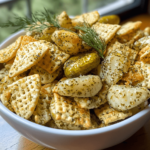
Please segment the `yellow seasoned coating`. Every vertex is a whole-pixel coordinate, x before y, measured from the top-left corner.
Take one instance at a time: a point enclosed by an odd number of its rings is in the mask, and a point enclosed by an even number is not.
[[[53,97],[53,92],[52,91],[55,86],[56,85],[58,81],[56,79],[55,81],[51,82],[53,83],[47,84],[41,87],[41,92],[51,97]]]
[[[20,47],[22,39],[22,36],[20,36],[17,40],[6,48],[5,48],[1,50],[0,51],[0,63],[5,63],[10,60],[14,57],[15,57],[17,52]]]
[[[148,45],[142,49],[139,54],[140,55],[140,59],[142,62],[150,64],[150,45]],[[143,54],[141,53],[144,52]]]
[[[84,22],[90,25],[90,26],[97,22],[99,20],[100,16],[98,12],[99,11],[92,11],[94,12],[85,13],[79,16],[74,17],[72,20],[72,25],[75,26],[79,26],[77,25],[81,26]]]
[[[49,48],[48,52],[46,54],[37,65],[44,69],[49,73],[50,73],[50,74],[54,72],[63,65],[66,60],[67,62],[67,60],[70,56],[70,55],[65,53],[65,52],[60,51],[60,49],[55,45],[51,43],[47,43],[47,45]]]
[[[80,37],[75,33],[68,31],[62,30],[58,30],[53,33],[51,38],[62,51],[70,55],[77,55],[75,54],[79,53],[80,49],[81,49],[82,41]]]
[[[138,40],[134,43],[133,48],[138,51],[139,51],[145,47],[150,44],[150,36],[145,36],[147,37],[143,37]]]
[[[65,28],[75,31],[75,29],[73,27],[71,20],[66,12],[67,11],[63,11],[60,15],[57,16],[58,21],[60,26],[64,28]]]
[[[40,124],[45,125],[49,120],[50,122],[51,117],[49,108],[50,106],[51,98],[49,96],[42,93],[40,93],[40,94],[37,105],[34,112],[33,113],[34,119],[37,124]]]
[[[118,36],[122,36],[128,34],[132,33],[130,32],[135,32],[135,30],[139,29],[142,24],[142,22],[141,21],[138,21],[134,22],[128,22],[122,25],[120,29],[117,33]]]
[[[92,26],[92,27],[98,35],[99,37],[100,38],[104,40],[106,44],[111,41],[113,37],[114,37],[116,33],[120,28],[122,26],[118,25],[105,24],[101,23],[97,22],[97,23]]]
[[[123,53],[123,51],[121,51],[117,50],[119,51],[114,51],[109,54],[109,55],[105,57],[104,61],[102,63],[101,67],[100,76],[102,80],[103,81],[104,81],[109,85],[113,85],[115,84],[122,78],[123,74],[124,73],[128,71],[130,64],[130,62],[128,58],[129,56],[129,52]]]
[[[37,41],[37,40],[30,36],[25,35],[24,37],[23,35],[23,38],[21,42],[21,46],[23,46],[29,44],[30,42],[34,42]]]
[[[137,87],[125,85],[112,85],[109,90],[107,96],[108,103],[109,103],[111,107],[112,107],[116,110],[121,111],[126,111],[131,109],[139,105],[144,102],[149,98],[150,94],[150,93],[146,87]]]
[[[132,114],[132,112],[131,111],[121,112],[118,111],[112,108],[106,103],[106,105],[105,103],[102,107],[95,109],[94,108],[95,113],[100,120],[104,122],[105,125],[108,125],[117,121],[124,120],[126,118],[131,116]]]
[[[19,49],[15,58],[14,62],[9,71],[9,76],[12,77],[16,76],[26,71],[32,67],[33,66],[37,64],[44,56],[49,49],[49,48],[45,42],[43,41],[38,41],[34,42],[31,42],[28,44],[24,46]]]
[[[9,71],[10,70],[6,68],[2,68],[0,71],[0,82],[7,74],[8,76]]]
[[[92,97],[88,97],[90,98],[84,97],[74,97],[74,102],[75,100],[77,104],[80,108],[91,109],[98,108],[99,106],[103,104],[103,103],[100,97],[98,96],[94,96]]]
[[[87,73],[96,67],[97,67],[100,62],[100,58],[99,56],[96,52],[93,52],[89,53],[85,53],[77,55],[72,57],[68,60],[65,62],[64,67],[64,73],[67,78],[69,78],[78,77],[78,76],[87,74]]]
[[[10,100],[11,98],[11,105],[14,110],[16,114],[26,119],[29,119],[33,113],[38,102],[38,101],[40,94],[40,90],[41,86],[40,79],[39,75],[35,74],[37,75],[28,76],[21,79],[15,82],[10,85],[8,85],[9,90],[11,91],[11,95]]]
[[[62,122],[70,125],[70,126],[74,125],[80,128],[81,127],[87,128],[87,129],[91,127],[90,114],[89,110],[81,108],[78,107],[74,101],[70,98],[65,97],[61,96],[56,93],[54,93],[54,100],[50,105],[50,109],[52,117],[56,123],[58,121],[62,121]]]
[[[5,64],[5,68],[9,70],[14,62],[15,58],[16,57],[13,58],[7,62]]]
[[[63,96],[80,97],[91,97],[96,95],[100,90],[102,86],[101,80],[99,76],[92,75],[88,75],[86,76],[82,76],[74,78],[68,79],[64,78],[54,87],[53,92]]]
[[[119,16],[115,15],[107,15],[109,16],[104,16],[100,18],[98,22],[100,23],[111,24],[119,24],[120,23],[120,19]]]
[[[29,75],[38,74],[39,74],[39,75],[41,79],[41,83],[44,84],[50,83],[54,81],[57,76],[58,76],[61,71],[62,73],[62,68],[57,69],[56,71],[50,74],[45,70],[42,68],[38,66],[33,66],[30,71]]]
[[[146,36],[150,36],[150,27],[146,27],[144,30],[144,35]]]

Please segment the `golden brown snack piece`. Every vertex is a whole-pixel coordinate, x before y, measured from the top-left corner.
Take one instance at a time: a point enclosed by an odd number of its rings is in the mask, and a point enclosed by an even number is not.
[[[94,129],[99,128],[99,126],[101,123],[99,119],[95,114],[95,113],[91,111],[90,113],[91,121],[91,128],[89,129]]]
[[[25,35],[24,37],[23,35],[23,38],[21,42],[21,46],[23,46],[29,44],[30,42],[34,42],[37,41],[37,40],[30,36]]]
[[[41,93],[40,94],[37,105],[36,106],[35,111],[33,113],[34,119],[37,124],[40,124],[45,125],[49,120],[50,122],[51,117],[50,114],[50,110],[49,110],[51,99],[48,95]]]
[[[142,22],[141,21],[138,21],[134,22],[128,22],[121,26],[120,30],[117,32],[117,35],[120,36],[126,35],[131,33],[132,32],[133,32],[138,29],[139,29],[142,24]]]
[[[49,48],[46,43],[43,42],[45,41],[38,41],[36,42],[31,42],[28,44],[24,46],[19,49],[15,58],[15,60],[9,71],[9,76],[12,77],[16,76],[26,71],[32,67],[33,66],[37,64],[44,56],[49,49]]]
[[[74,97],[74,100],[80,108],[91,109],[97,108],[101,105],[103,104],[103,103],[100,97],[98,96],[95,96],[91,97],[88,98],[86,97],[87,98],[83,97]]]
[[[91,52],[93,53],[86,53],[77,55],[72,57],[68,60],[65,62],[64,67],[64,72],[66,77],[69,78],[78,77],[78,76],[87,74],[87,73],[96,67],[97,67],[100,62],[100,58],[98,54],[95,52]]]
[[[136,87],[124,85],[112,85],[109,90],[107,96],[108,103],[109,103],[111,107],[112,107],[116,110],[121,111],[126,111],[131,109],[139,105],[144,102],[149,98],[150,94],[150,93],[146,87]]]
[[[11,93],[10,102],[11,100],[11,105],[14,110],[16,114],[26,119],[29,119],[33,113],[38,102],[39,97],[40,93],[41,83],[40,84],[40,79],[39,75],[34,75],[26,77],[25,77],[15,82],[10,85],[8,85],[8,87]]]
[[[48,95],[48,96],[53,97],[53,91],[52,93],[53,89],[57,83],[58,81],[56,79],[55,81],[51,82],[53,83],[47,84],[41,87],[41,92]]]
[[[48,121],[45,125],[45,126],[53,128],[58,129],[58,128],[56,124],[52,118],[51,117],[50,121]]]
[[[139,51],[145,47],[150,44],[150,36],[146,36],[146,37],[141,38],[134,43],[133,48],[138,51]]]
[[[85,13],[79,16],[74,17],[72,20],[72,25],[74,26],[78,26],[79,24],[79,26],[83,25],[84,22],[90,25],[90,26],[97,22],[100,17],[99,13],[97,12],[99,11],[92,11],[94,12]]]
[[[82,127],[87,128],[87,129],[91,127],[90,114],[89,110],[83,109],[78,107],[74,101],[70,98],[64,97],[59,95],[55,93],[54,94],[54,98],[50,105],[50,109],[52,117],[57,125],[57,126],[59,125],[59,128],[61,128],[61,126],[58,124],[62,122],[67,125],[73,126],[72,127],[71,129],[75,127],[79,129]]]
[[[59,82],[58,83],[54,88],[53,91],[55,93],[57,93],[63,96],[80,97],[91,97],[96,95],[100,90],[102,86],[101,80],[100,80],[99,76],[92,75],[88,75],[86,76],[82,76],[75,78],[68,79],[64,78]]]
[[[70,55],[77,55],[75,54],[79,53],[80,49],[81,49],[82,41],[80,37],[75,33],[68,31],[62,30],[58,30],[53,33],[51,38],[62,51]]]
[[[100,120],[103,121],[105,125],[107,125],[120,120],[124,120],[126,118],[131,116],[132,114],[132,112],[130,111],[124,112],[120,112],[112,108],[106,103],[107,104],[105,104],[99,108],[95,109],[94,108],[95,113]]]
[[[65,53],[65,52],[60,51],[56,45],[49,43],[47,43],[49,48],[48,52],[46,54],[37,65],[44,69],[51,74],[52,73],[54,72],[64,64],[70,56],[70,55]]]
[[[2,68],[0,71],[0,82],[7,74],[8,76],[9,71],[10,70],[6,68]]]
[[[144,34],[145,36],[149,36],[150,34],[150,27],[146,27],[144,30]]]
[[[59,15],[57,17],[58,21],[61,27],[69,29],[75,31],[75,29],[73,27],[71,20],[67,14],[66,11],[64,11]]]
[[[5,63],[5,67],[6,69],[10,69],[13,63],[14,63],[15,57],[13,58],[7,62]]]
[[[150,65],[150,45],[148,45],[142,49],[139,54],[140,56],[140,60],[145,63],[149,63]]]
[[[33,66],[30,71],[29,75],[38,74],[39,74],[39,75],[41,79],[41,84],[45,84],[53,82],[55,79],[59,74],[62,70],[61,68],[58,69],[54,72],[50,74],[45,70],[42,68],[38,66]]]
[[[14,57],[15,57],[17,52],[20,47],[22,39],[22,36],[20,36],[17,40],[6,48],[1,50],[0,51],[0,63],[5,63],[10,60]]]
[[[100,38],[104,40],[106,44],[111,41],[113,37],[114,37],[116,33],[120,28],[122,26],[118,25],[105,24],[99,23],[97,23],[92,26],[92,27],[98,35],[99,37]]]

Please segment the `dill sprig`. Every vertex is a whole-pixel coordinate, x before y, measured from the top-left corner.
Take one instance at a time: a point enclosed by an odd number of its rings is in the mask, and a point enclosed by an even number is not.
[[[24,17],[16,16],[15,14],[14,19],[15,20],[9,20],[8,22],[0,24],[0,27],[14,27],[17,29],[13,32],[16,32],[22,29],[27,29],[29,31],[41,32],[46,28],[53,27],[60,28],[60,26],[57,19],[55,15],[53,15],[46,9],[43,10],[45,11],[38,13],[33,13],[31,17],[32,18]]]
[[[78,36],[88,45],[92,47],[96,50],[97,50],[100,56],[100,57],[104,58],[103,54],[106,48],[106,46],[105,41],[98,36],[94,29],[91,28],[88,24],[84,22],[83,25],[84,26],[78,26],[74,27],[75,29],[83,31],[85,33],[80,33],[82,34]]]

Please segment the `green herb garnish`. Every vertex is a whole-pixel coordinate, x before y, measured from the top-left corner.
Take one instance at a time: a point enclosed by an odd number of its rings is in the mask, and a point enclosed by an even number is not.
[[[77,26],[74,28],[82,31],[85,33],[80,33],[82,34],[78,36],[88,45],[92,47],[96,50],[98,51],[99,55],[103,58],[104,58],[103,54],[106,48],[106,46],[105,41],[98,36],[94,29],[91,28],[87,23],[83,23],[83,26]]]

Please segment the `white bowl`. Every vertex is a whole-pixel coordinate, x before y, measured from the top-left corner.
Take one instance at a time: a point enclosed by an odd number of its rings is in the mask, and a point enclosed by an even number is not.
[[[131,136],[143,126],[150,118],[150,104],[147,108],[133,116],[125,120],[110,126],[102,128],[89,130],[75,131],[56,129],[51,128],[43,126],[33,123],[18,116],[10,111],[0,102],[0,115],[16,130],[21,134],[30,140],[46,147],[53,148],[61,150],[98,150],[106,148],[113,146],[122,142]],[[11,36],[6,40],[2,43],[0,49],[1,49],[12,43],[16,38],[25,33],[22,31]]]

